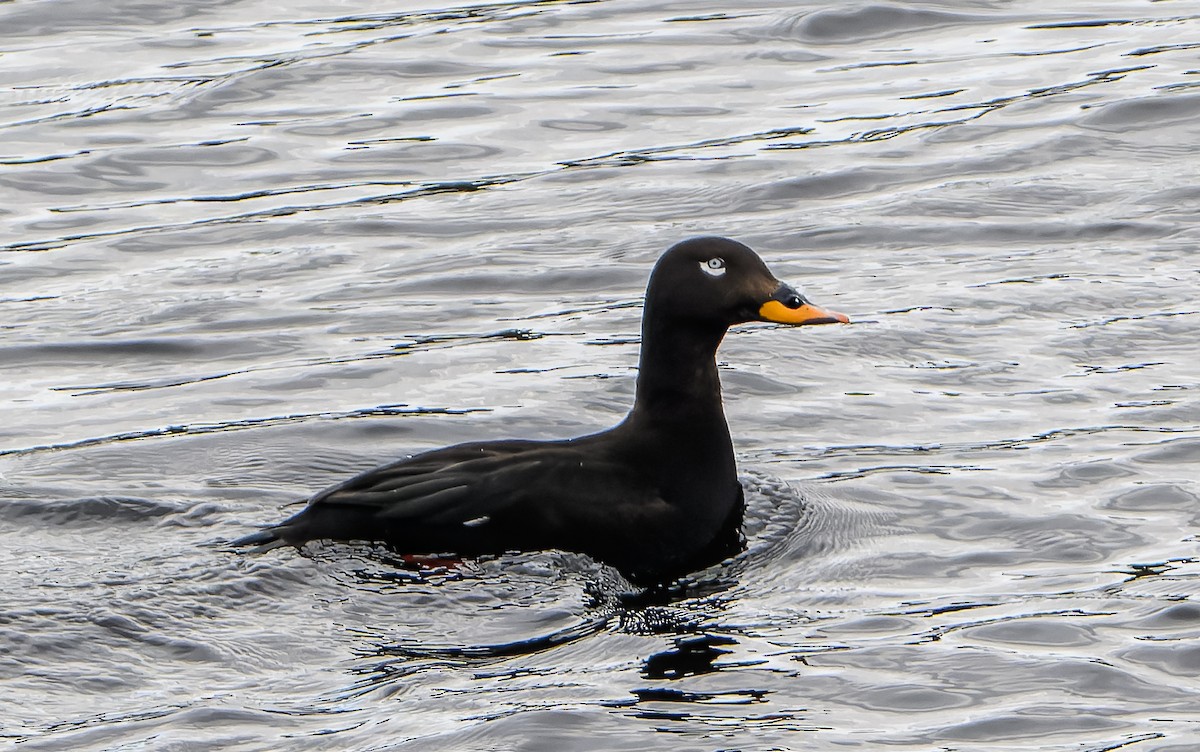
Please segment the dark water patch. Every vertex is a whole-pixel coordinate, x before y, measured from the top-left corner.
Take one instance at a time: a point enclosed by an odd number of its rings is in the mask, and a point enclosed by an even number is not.
[[[1116,719],[1103,709],[1089,712],[1070,706],[1039,705],[1020,708],[938,730],[937,737],[951,740],[988,742],[1028,740],[1037,739],[1044,743],[1056,738],[1071,737],[1080,733],[1102,731],[1110,732],[1115,730],[1133,728],[1131,722]]]
[[[404,690],[403,684],[419,674],[469,670],[479,679],[516,679],[527,672],[512,667],[515,662],[589,638],[603,630],[606,620],[597,618],[537,636],[527,636],[509,643],[455,646],[391,645],[373,645],[360,656],[352,673],[358,677],[341,695],[347,699],[368,694],[384,697]]]
[[[1200,466],[1200,438],[1185,438],[1171,439],[1158,442],[1158,447],[1149,451],[1141,452],[1134,456],[1133,460],[1138,463],[1147,464],[1185,465]]]
[[[138,193],[153,192],[164,188],[168,185],[158,180],[132,179],[141,175],[141,167],[129,167],[117,169],[109,169],[101,165],[94,164],[79,168],[72,164],[70,174],[61,174],[44,170],[28,170],[21,174],[0,178],[0,185],[21,193],[33,193],[60,196],[77,196],[81,194],[100,193],[116,190]]]
[[[480,106],[476,104],[466,104],[459,102],[454,103],[432,104],[422,107],[410,107],[405,110],[402,121],[404,125],[411,122],[432,123],[446,120],[458,121],[476,118],[496,118],[499,114],[495,107]]]
[[[938,98],[955,95],[966,90],[964,89],[946,89],[927,93],[904,96],[899,99],[925,99]]]
[[[663,21],[667,23],[722,21],[753,16],[754,14],[739,15],[726,12],[714,12],[712,13],[664,18]]]
[[[747,54],[748,58],[799,64],[814,63],[828,61],[830,57],[803,49],[768,49],[761,51],[752,51]],[[750,32],[749,36],[754,36],[754,32]],[[800,108],[805,105],[795,105]]]
[[[74,158],[86,154],[90,153],[90,150],[80,150],[76,152],[49,154],[16,158],[0,158],[0,164],[7,165],[13,165],[34,164]]]
[[[881,184],[898,179],[899,175],[888,169],[857,169],[837,174],[795,178],[766,187],[751,198],[755,203],[764,202],[770,207],[774,201],[790,201],[835,198],[879,189]]]
[[[1132,649],[1124,653],[1123,658],[1139,664],[1145,665],[1174,676],[1194,677],[1200,670],[1200,645],[1196,645],[1191,639],[1179,644],[1154,644]]]
[[[75,499],[50,499],[22,498],[10,499],[0,497],[0,515],[12,522],[33,523],[53,525],[80,525],[91,526],[120,525],[155,520],[186,511],[191,505],[185,502],[168,502],[132,497],[99,497]]]
[[[915,633],[919,631],[918,626],[919,622],[911,618],[903,618],[892,615],[876,615],[872,614],[859,617],[852,616],[833,625],[817,626],[813,632],[817,634],[827,634],[833,637],[840,635],[858,635],[867,636],[875,634],[884,634]],[[919,612],[923,615],[929,615],[929,612]]]
[[[560,119],[541,120],[536,124],[540,127],[552,130],[570,132],[602,132],[623,129],[627,127],[623,123],[612,121],[572,119],[568,120]]]
[[[1098,639],[1092,630],[1076,625],[1053,619],[1037,619],[1024,615],[1016,619],[969,628],[970,638],[991,642],[1022,647],[1036,647],[1062,649],[1067,648],[1077,649],[1097,643]],[[1074,616],[1068,613],[1062,616]]]
[[[1200,628],[1200,604],[1187,602],[1156,604],[1152,612],[1140,618],[1132,619],[1123,624],[1123,628],[1134,630],[1169,631],[1186,630],[1190,632]]]
[[[1129,511],[1150,511],[1157,510],[1200,511],[1200,496],[1177,484],[1167,483],[1151,483],[1115,495],[1104,504],[1105,508]]]
[[[911,8],[885,4],[872,4],[846,9],[820,10],[784,20],[772,26],[768,38],[793,38],[816,44],[849,44],[900,33],[920,32],[952,26],[983,23],[995,20],[986,16]]]
[[[368,147],[381,144],[402,143],[419,143],[437,141],[437,137],[426,135],[418,135],[416,136],[398,136],[347,142],[347,147]]]
[[[883,212],[889,216],[902,216],[915,213],[931,217],[951,217],[970,220],[984,210],[997,217],[1003,216],[1044,217],[1050,212],[1068,214],[1082,203],[1103,200],[1102,196],[1056,186],[1012,186],[1004,188],[992,188],[984,192],[979,191],[977,185],[962,182],[958,187],[962,194],[960,198],[953,197],[954,189],[948,187],[936,200],[921,196],[914,196]],[[1009,162],[1010,166],[1021,165],[1020,159]],[[1035,274],[1031,279],[1043,278]],[[1044,278],[1055,278],[1047,274]]]
[[[258,165],[277,160],[279,156],[268,149],[246,145],[246,139],[229,139],[227,140],[195,145],[181,145],[143,149],[123,149],[119,155],[115,154],[96,159],[78,167],[82,174],[110,174],[115,171],[139,174],[147,170],[164,167],[186,166],[192,168]]]
[[[1109,365],[1077,364],[1082,373],[1074,374],[1068,374],[1063,377],[1065,378],[1076,376],[1082,377],[1099,374],[1115,374],[1167,365],[1163,360],[1157,362],[1135,363]]]
[[[704,634],[693,636],[676,638],[671,649],[649,655],[642,665],[641,674],[646,679],[674,679],[711,673],[720,670],[715,661],[734,652],[726,648],[737,644],[737,641],[727,636]],[[634,690],[641,696],[650,694],[654,690]],[[665,689],[658,692],[679,692]]]
[[[656,106],[632,106],[625,109],[625,113],[633,117],[646,118],[712,118],[725,115],[730,112],[727,108],[710,105],[676,105],[670,106],[658,105]]]
[[[183,3],[166,8],[148,8],[137,2],[127,3],[116,3],[103,9],[95,8],[84,2],[73,2],[53,8],[37,11],[25,8],[17,8],[5,12],[6,33],[15,38],[27,36],[33,37],[54,36],[77,30],[91,31],[97,28],[126,29],[131,25],[154,28],[192,18],[199,11],[198,7]]]
[[[1086,19],[1057,22],[1048,22],[1030,25],[1025,28],[1037,30],[1100,28],[1109,27],[1152,25],[1174,25],[1182,21],[1194,20],[1195,17],[1184,16],[1182,17],[1171,17],[1155,18],[1145,17]]]
[[[336,420],[354,418],[409,415],[458,415],[487,410],[480,408],[453,408],[419,407],[402,405],[381,405],[347,411],[333,411],[251,418],[211,423],[178,424],[157,428],[132,431],[54,444],[0,450],[0,456],[21,455],[80,448],[129,441],[135,441],[174,436],[203,434],[251,429],[284,424],[301,423],[313,420]]]
[[[1034,481],[1034,486],[1044,488],[1078,488],[1095,485],[1104,485],[1116,478],[1126,478],[1136,476],[1137,472],[1121,463],[1105,459],[1094,459],[1067,465],[1060,468],[1056,477]]]
[[[1158,45],[1139,49],[1126,53],[1126,56],[1140,56],[1151,55],[1184,50],[1200,48],[1200,43],[1194,42],[1185,42],[1176,44]]]
[[[303,213],[342,209],[355,205],[387,204],[449,193],[474,192],[531,177],[526,175],[468,180],[424,183],[405,191],[374,195],[343,201],[305,205],[283,206],[175,223],[151,223],[122,228],[84,233],[69,233],[53,239],[22,241],[0,246],[0,251],[47,251],[80,241],[113,238],[126,235],[147,235],[213,225],[219,225],[285,217]]]
[[[188,337],[184,338],[151,338],[131,340],[88,340],[0,346],[0,352],[10,366],[28,367],[38,365],[78,365],[96,367],[105,362],[134,363],[144,366],[174,363],[182,360],[217,358],[264,351],[261,344],[244,340]],[[66,390],[73,390],[77,387],[60,387]]]
[[[643,75],[650,75],[670,73],[687,72],[695,70],[699,67],[699,63],[690,61],[675,61],[667,62],[643,62],[631,65],[627,64],[603,69],[604,73],[617,77],[625,77]]]
[[[501,154],[501,150],[497,147],[474,144],[440,141],[412,144],[391,144],[356,149],[342,156],[338,157],[338,161],[357,161],[366,160],[387,164],[393,163],[398,164],[412,163],[421,165],[483,159]]]
[[[53,295],[28,295],[30,296],[0,298],[0,304],[21,303],[26,303],[47,300],[57,300],[61,296]],[[4,327],[7,328],[15,328],[13,327]]]
[[[743,394],[764,396],[794,394],[801,391],[796,385],[789,383],[760,374],[740,370],[738,371],[727,371],[722,374],[724,384],[736,389]]]
[[[435,660],[441,665],[466,662],[476,666],[504,659],[532,654],[557,647],[589,636],[596,633],[605,627],[607,620],[601,618],[575,625],[543,635],[529,637],[507,643],[454,646],[440,645],[408,645],[400,644],[376,646],[371,656],[376,657],[388,656],[407,659]],[[377,665],[371,671],[377,672],[382,669]]]
[[[376,79],[447,78],[457,80],[479,80],[483,77],[492,78],[498,69],[487,65],[459,60],[386,58],[372,59],[368,61],[341,57],[324,61],[318,71],[314,71],[310,83],[319,84],[330,78],[345,78],[357,86],[365,81],[374,87]]]
[[[643,718],[649,718],[655,711],[655,704],[668,704],[672,707],[695,704],[702,705],[712,704],[721,705],[747,705],[765,702],[765,696],[770,693],[763,690],[748,689],[714,693],[690,692],[668,688],[647,688],[633,690],[637,704],[643,708]],[[684,720],[688,715],[683,712],[672,714],[664,713],[664,720],[668,717],[677,720]]]
[[[258,367],[233,369],[203,374],[176,374],[151,379],[131,380],[118,383],[107,383],[50,387],[52,391],[72,392],[72,396],[85,396],[116,392],[134,392],[184,386],[254,373],[303,370],[302,379],[308,380],[292,387],[297,389],[313,387],[313,381],[320,378],[316,369],[328,366],[341,366],[402,356],[429,350],[436,350],[489,342],[497,339],[523,341],[535,340],[550,335],[529,330],[510,329],[486,334],[452,334],[415,336],[386,350],[329,358],[304,360],[271,364]],[[276,348],[262,347],[259,352],[270,352]],[[339,375],[346,378],[346,373],[339,370]],[[384,406],[379,409],[387,409],[393,406]],[[278,347],[280,343],[272,342]]]
[[[1132,128],[1140,129],[1166,127],[1185,122],[1194,122],[1200,112],[1200,95],[1190,94],[1160,94],[1160,95],[1105,104],[1098,109],[1085,115],[1077,121],[1080,126],[1102,131],[1125,132]]]
[[[910,59],[903,59],[899,60],[879,60],[863,62],[856,62],[837,67],[833,70],[842,71],[849,71],[865,69],[894,67],[913,66],[921,64],[921,61]],[[856,115],[845,118],[851,120],[861,120],[882,119],[894,116],[894,115]]]
[[[258,65],[252,65],[238,76],[225,76],[217,83],[195,91],[175,110],[160,115],[160,119],[177,119],[183,117],[209,117],[220,111],[235,111],[239,117],[249,117],[255,109],[249,105],[256,104],[261,105],[293,89],[305,87],[313,77],[320,74],[311,69],[312,63],[286,63],[277,60],[264,64],[260,61]],[[315,102],[292,115],[309,115],[328,112],[328,108]]]

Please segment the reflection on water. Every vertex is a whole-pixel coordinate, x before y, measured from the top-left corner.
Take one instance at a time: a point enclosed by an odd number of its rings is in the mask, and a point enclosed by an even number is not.
[[[643,676],[648,679],[675,679],[708,673],[718,670],[714,663],[718,658],[733,652],[720,646],[736,645],[736,641],[728,637],[702,634],[695,637],[677,639],[671,649],[650,655],[644,662],[642,672]],[[679,690],[661,689],[657,691],[651,690],[644,690],[637,692],[641,700],[653,699],[676,698],[681,701],[688,696]]]
[[[432,749],[575,749],[860,747],[1055,750],[1188,750],[1196,743],[1200,572],[1200,422],[1196,408],[1196,16],[1177,3],[941,7],[918,3],[689,5],[574,0],[337,10],[302,0],[281,5],[9,3],[0,10],[6,78],[0,93],[0,528],[0,661],[7,684],[0,734],[25,748]],[[463,562],[412,562],[375,547],[324,545],[241,557],[221,545],[321,487],[393,456],[474,438],[572,436],[616,423],[631,403],[642,289],[656,254],[683,236],[729,234],[759,249],[777,273],[855,318],[854,326],[801,331],[747,325],[730,333],[719,358],[748,503],[747,552],[661,592],[643,593],[588,559],[552,553]]]

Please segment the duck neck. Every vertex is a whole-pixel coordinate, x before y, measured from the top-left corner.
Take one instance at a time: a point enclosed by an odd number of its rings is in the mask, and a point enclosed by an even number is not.
[[[726,331],[723,325],[681,320],[665,321],[653,315],[653,311],[647,310],[643,320],[641,350],[633,415],[652,418],[659,426],[674,423],[697,426],[697,421],[717,420],[724,426],[720,381],[715,361],[716,353]]]

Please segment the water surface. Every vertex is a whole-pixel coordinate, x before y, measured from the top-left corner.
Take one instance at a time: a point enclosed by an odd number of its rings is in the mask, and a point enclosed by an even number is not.
[[[432,4],[18,2],[0,8],[0,507],[1,736],[21,749],[724,749],[1187,750],[1200,741],[1200,460],[1196,144],[1200,139],[1200,15],[1191,3],[653,3],[541,1],[452,6]],[[616,423],[632,400],[642,288],[655,257],[674,241],[695,234],[728,234],[758,249],[777,273],[856,321],[847,327],[737,327],[720,351],[728,414],[750,503],[748,551],[669,603],[631,605],[620,577],[582,557],[546,552],[420,574],[377,547],[326,545],[245,557],[219,544],[291,511],[309,493],[381,460],[476,437],[567,437]]]

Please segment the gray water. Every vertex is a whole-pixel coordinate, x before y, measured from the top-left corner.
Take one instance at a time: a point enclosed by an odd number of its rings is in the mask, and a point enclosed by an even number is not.
[[[1200,364],[1197,244],[1200,239],[1200,6],[1193,2],[516,2],[459,6],[293,2],[151,3],[28,0],[0,5],[0,640],[0,737],[22,750],[810,750],[814,749],[1188,751],[1200,744]],[[747,554],[696,576],[697,587],[664,605],[630,606],[620,577],[582,557],[547,552],[416,572],[378,547],[325,544],[255,556],[228,552],[221,543],[289,513],[312,491],[392,457],[471,438],[566,437],[615,424],[632,400],[641,294],[654,258],[674,241],[697,234],[726,234],[759,249],[775,272],[856,323],[799,330],[750,324],[732,331],[720,353],[727,409],[750,502]]]

